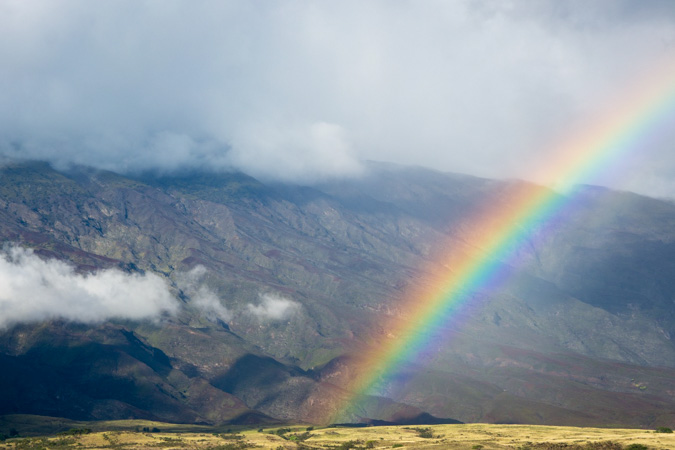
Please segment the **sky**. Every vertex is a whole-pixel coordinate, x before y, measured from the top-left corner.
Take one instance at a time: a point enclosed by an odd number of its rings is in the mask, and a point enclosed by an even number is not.
[[[488,177],[529,179],[540,182],[532,168],[549,158],[557,141],[593,122],[610,102],[630,91],[658,62],[675,58],[675,6],[671,0],[497,0],[249,1],[178,1],[0,0],[0,155],[4,158],[46,159],[59,167],[81,164],[122,172],[153,170],[162,173],[191,169],[241,170],[264,180],[310,183],[338,177],[364,176],[366,160],[387,161]],[[675,197],[675,128],[666,127],[632,156],[631,169],[620,176],[586,180],[656,196]]]

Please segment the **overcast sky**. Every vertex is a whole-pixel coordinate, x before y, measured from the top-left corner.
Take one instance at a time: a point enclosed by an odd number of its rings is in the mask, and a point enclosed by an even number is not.
[[[329,177],[359,175],[364,160],[391,161],[483,176],[533,178],[532,163],[548,159],[556,141],[595,120],[609,101],[632,91],[648,71],[658,69],[661,60],[675,59],[675,5],[672,0],[368,1],[100,1],[0,0],[0,153],[6,156],[46,159],[59,164],[78,163],[121,171],[152,169],[170,171],[183,168],[240,169],[260,178],[308,182]],[[656,195],[675,195],[675,126],[666,126],[633,153],[630,173],[585,180]]]

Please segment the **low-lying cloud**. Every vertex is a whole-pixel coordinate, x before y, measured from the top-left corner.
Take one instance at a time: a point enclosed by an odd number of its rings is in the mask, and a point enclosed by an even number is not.
[[[217,295],[203,283],[203,278],[208,273],[205,267],[198,265],[189,271],[182,273],[177,276],[177,285],[190,299],[191,305],[197,309],[206,318],[212,321],[216,320],[229,321],[232,316],[230,311],[224,306]]]
[[[129,274],[116,269],[108,269],[86,274],[78,273],[72,265],[56,259],[44,260],[30,250],[15,246],[5,248],[0,254],[0,329],[18,323],[60,319],[85,323],[96,323],[111,319],[130,319],[134,320],[157,319],[163,315],[176,313],[179,304],[171,294],[166,281],[155,274]]]
[[[247,307],[248,312],[257,318],[262,321],[275,321],[287,319],[297,313],[300,309],[300,304],[296,302],[274,294],[264,294],[260,297],[261,301],[259,305],[248,304]]]

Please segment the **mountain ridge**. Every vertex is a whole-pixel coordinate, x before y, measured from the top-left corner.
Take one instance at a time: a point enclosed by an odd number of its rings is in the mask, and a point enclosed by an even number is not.
[[[155,273],[167,282],[180,307],[176,314],[157,323],[111,320],[85,326],[57,320],[41,324],[17,324],[1,332],[0,352],[17,374],[8,384],[19,383],[21,375],[50,361],[40,348],[50,348],[49,336],[63,332],[72,333],[70,348],[86,341],[128,342],[121,347],[101,347],[107,359],[96,363],[115,375],[108,385],[129,381],[129,373],[110,369],[126,364],[145,374],[133,383],[138,392],[147,392],[148,404],[116,394],[99,400],[111,405],[110,416],[89,415],[96,418],[149,417],[176,403],[177,416],[151,416],[190,422],[218,423],[256,412],[281,420],[312,421],[316,405],[329,410],[343,397],[350,375],[340,360],[365,343],[387,335],[382,319],[398,321],[395,300],[425,275],[419,271],[430,261],[439,244],[461,250],[467,212],[514,181],[501,181],[372,163],[367,177],[309,186],[267,185],[243,174],[190,173],[173,176],[142,175],[133,177],[83,168],[61,173],[42,163],[23,163],[0,167],[0,238],[33,249],[41,258],[67,260],[83,273],[115,267],[130,273]],[[374,399],[366,411],[347,413],[346,419],[389,420],[404,411],[474,421],[580,424],[668,425],[675,416],[675,390],[664,380],[675,379],[673,280],[675,206],[669,202],[589,187],[553,232],[523,251],[524,266],[511,268],[513,279],[498,293],[475,293],[479,307],[462,325],[445,330],[453,345],[435,349],[407,376],[390,386],[386,405]],[[195,294],[201,287],[212,292],[230,317],[226,320],[207,315],[196,305]],[[269,298],[290,302],[293,312],[278,319],[263,319]],[[2,390],[2,413],[26,412],[26,402]],[[54,391],[31,399],[40,414],[54,410]],[[188,290],[179,279],[200,265],[206,273]],[[139,358],[148,352],[169,358],[164,362]],[[97,400],[75,387],[70,396]],[[241,363],[259,358],[272,364],[246,366]],[[80,358],[98,361],[83,348]],[[163,389],[150,388],[148,380],[155,380]],[[637,413],[625,407],[626,402],[636,405]]]

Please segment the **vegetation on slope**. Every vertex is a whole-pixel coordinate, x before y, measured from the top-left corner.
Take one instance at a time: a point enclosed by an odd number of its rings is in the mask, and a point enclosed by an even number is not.
[[[435,251],[466,251],[464,236],[471,231],[463,221],[472,207],[493,194],[508,206],[509,199],[498,197],[505,182],[406,168],[372,165],[369,177],[312,187],[263,184],[245,175],[196,173],[170,177],[129,177],[87,169],[59,172],[42,163],[25,163],[0,168],[0,239],[34,249],[41,257],[68,260],[83,272],[115,266],[129,272],[150,271],[165,277],[182,306],[178,314],[159,323],[115,321],[87,326],[59,321],[18,325],[0,333],[0,356],[3,362],[0,413],[54,414],[87,420],[125,417],[215,423],[243,420],[311,421],[315,404],[330,409],[353,374],[348,357],[365,342],[391,338],[398,318],[395,301],[422,279]],[[499,292],[477,292],[465,320],[441,331],[451,345],[438,345],[409,366],[387,387],[387,398],[375,398],[343,420],[389,419],[404,412],[415,415],[425,412],[466,421],[589,425],[674,426],[675,398],[671,383],[675,376],[675,319],[672,304],[675,275],[675,205],[630,194],[588,188],[553,233],[539,235],[521,255],[523,264],[509,283]],[[228,312],[226,320],[203,313],[179,278],[200,265],[207,271],[198,287],[208,288]],[[270,293],[298,304],[294,314],[276,320],[263,320],[252,313]]]

